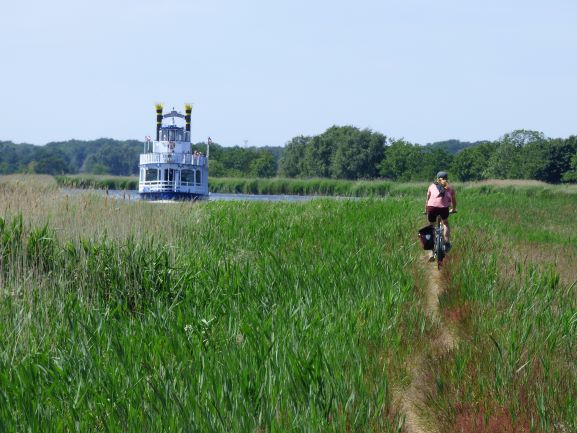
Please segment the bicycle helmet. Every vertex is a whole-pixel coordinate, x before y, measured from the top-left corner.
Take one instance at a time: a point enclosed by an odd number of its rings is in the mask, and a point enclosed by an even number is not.
[[[448,173],[445,171],[439,171],[436,176],[437,180],[439,178],[444,178],[442,179],[448,180]]]

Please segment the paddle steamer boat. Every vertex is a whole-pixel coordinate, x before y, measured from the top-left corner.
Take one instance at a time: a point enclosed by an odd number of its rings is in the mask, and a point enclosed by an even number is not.
[[[156,104],[156,119],[157,123],[155,140],[150,137],[146,137],[143,152],[140,156],[139,167],[139,194],[142,199],[149,200],[192,200],[205,199],[209,198],[208,183],[208,157],[210,138],[207,147],[207,155],[192,151],[190,128],[192,106],[187,104],[184,115],[174,110],[166,114],[163,113],[163,108],[162,104]],[[177,121],[184,121],[184,126],[178,126]]]

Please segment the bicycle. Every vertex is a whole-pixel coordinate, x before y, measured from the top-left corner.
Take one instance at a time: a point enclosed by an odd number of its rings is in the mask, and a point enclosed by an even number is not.
[[[437,263],[437,268],[440,270],[442,266],[443,259],[445,258],[446,252],[446,248],[444,234],[445,227],[441,217],[437,215],[437,220],[434,229],[434,239],[433,254],[433,258]]]
[[[430,261],[437,261],[437,268],[440,270],[442,267],[443,261],[447,253],[447,248],[445,238],[445,226],[441,217],[437,216],[436,222],[433,228],[433,246],[432,250],[433,254]],[[450,211],[451,215],[457,212],[455,211]]]

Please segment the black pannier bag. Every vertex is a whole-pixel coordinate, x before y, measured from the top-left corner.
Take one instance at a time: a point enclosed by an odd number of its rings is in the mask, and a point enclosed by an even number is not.
[[[421,245],[424,250],[433,250],[434,246],[434,228],[428,224],[427,226],[423,227],[418,231],[418,235]]]

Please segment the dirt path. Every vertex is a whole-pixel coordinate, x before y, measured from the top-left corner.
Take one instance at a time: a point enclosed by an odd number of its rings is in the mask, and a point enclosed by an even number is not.
[[[437,329],[437,333],[429,341],[427,346],[415,358],[413,363],[410,367],[410,374],[411,382],[408,388],[402,392],[399,398],[400,408],[405,417],[405,422],[404,426],[407,433],[441,433],[434,415],[427,412],[426,403],[427,396],[434,392],[435,380],[428,366],[427,360],[429,356],[439,357],[451,351],[457,343],[457,332],[447,324],[440,313],[439,306],[439,297],[446,288],[445,271],[439,271],[435,262],[428,262],[429,254],[425,253],[421,259],[424,273],[427,277],[427,285],[425,293],[424,306],[425,312],[433,322]]]

